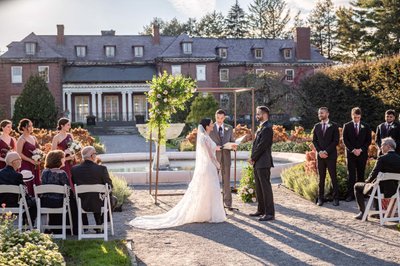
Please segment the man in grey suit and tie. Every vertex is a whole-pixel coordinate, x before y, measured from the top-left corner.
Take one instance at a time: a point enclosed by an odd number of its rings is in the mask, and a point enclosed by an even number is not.
[[[232,197],[230,183],[231,156],[231,151],[226,149],[222,149],[216,152],[216,157],[221,166],[222,181],[223,185],[224,204],[229,210],[233,210],[232,205]],[[222,146],[229,142],[235,142],[233,134],[233,130],[231,126],[224,123],[225,117],[226,119],[226,114],[224,110],[220,109],[216,111],[215,116],[216,123],[214,125],[213,131],[209,133],[211,138],[218,146]],[[236,145],[234,148],[236,149]]]

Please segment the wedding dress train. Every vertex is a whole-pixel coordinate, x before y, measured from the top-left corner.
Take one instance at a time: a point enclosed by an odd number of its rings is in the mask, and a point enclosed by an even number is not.
[[[176,206],[166,213],[152,216],[145,216],[136,218],[129,222],[131,226],[144,229],[158,229],[174,227],[189,223],[202,222],[217,223],[224,222],[226,218],[222,198],[217,167],[218,163],[215,156],[216,145],[207,134],[200,124],[198,131],[196,150],[196,162],[193,177],[183,197]]]

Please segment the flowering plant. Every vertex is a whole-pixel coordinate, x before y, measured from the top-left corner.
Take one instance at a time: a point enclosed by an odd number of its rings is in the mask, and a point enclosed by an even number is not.
[[[240,186],[238,192],[243,202],[247,203],[256,202],[255,183],[253,173],[253,167],[250,165],[246,165],[242,170],[242,177],[240,181]]]
[[[81,144],[77,141],[73,140],[68,143],[68,150],[72,153],[70,154],[74,154],[80,152],[82,148]]]
[[[32,157],[31,157],[35,162],[39,162],[43,161],[43,160],[45,156],[44,152],[38,148],[33,151],[31,151],[32,155]]]
[[[183,110],[185,107],[185,103],[194,95],[196,84],[191,78],[186,78],[180,75],[176,76],[169,75],[165,70],[162,75],[158,77],[154,76],[151,82],[149,82],[150,86],[150,90],[146,93],[148,101],[151,105],[149,112],[149,129],[158,133],[159,142],[165,142],[165,136],[166,130],[170,121],[171,115],[177,112],[177,110]]]

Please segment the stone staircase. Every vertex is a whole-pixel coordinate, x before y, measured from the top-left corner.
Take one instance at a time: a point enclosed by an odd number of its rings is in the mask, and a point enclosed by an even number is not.
[[[101,122],[103,123],[98,123],[94,126],[88,126],[86,127],[92,135],[128,135],[139,134],[137,128],[132,122],[126,123],[121,122],[117,123],[105,122]]]

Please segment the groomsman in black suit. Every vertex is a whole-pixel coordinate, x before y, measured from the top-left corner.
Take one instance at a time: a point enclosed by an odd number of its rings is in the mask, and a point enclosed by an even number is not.
[[[365,169],[368,156],[368,148],[371,143],[371,130],[368,124],[361,122],[361,109],[358,107],[354,107],[351,112],[352,121],[344,124],[343,129],[343,142],[346,148],[347,165],[348,173],[348,188],[347,192],[346,201],[349,202],[354,199],[354,186],[356,182],[364,182]]]
[[[257,212],[250,214],[250,216],[261,216],[258,221],[267,221],[274,220],[275,214],[273,195],[270,179],[270,170],[273,166],[272,152],[271,148],[273,140],[273,132],[272,125],[268,120],[270,111],[268,107],[264,106],[257,106],[256,117],[260,124],[256,133],[256,137],[253,143],[250,162],[253,166],[254,170],[254,176],[256,188],[256,196],[258,203],[258,207]]]
[[[333,206],[339,206],[337,174],[336,172],[337,152],[336,147],[339,142],[339,130],[337,124],[329,120],[329,111],[327,107],[320,107],[318,111],[318,117],[321,122],[316,124],[313,129],[313,144],[317,152],[317,165],[319,180],[319,187],[317,205],[322,206],[324,202],[324,191],[326,175],[326,170],[328,170],[331,178],[333,189]]]
[[[399,155],[400,153],[400,127],[399,123],[395,121],[395,119],[396,115],[394,110],[390,109],[385,112],[385,122],[380,124],[377,128],[376,131],[375,141],[378,148],[378,156],[382,155],[382,152],[380,148],[382,143],[382,139],[387,138],[385,137],[390,137],[395,141],[396,145],[396,151]]]

